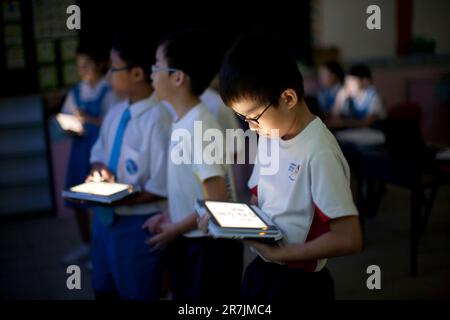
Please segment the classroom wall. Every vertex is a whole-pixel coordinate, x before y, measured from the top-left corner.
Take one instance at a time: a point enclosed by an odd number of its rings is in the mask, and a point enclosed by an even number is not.
[[[396,54],[397,29],[396,22],[396,0],[315,0],[317,10],[315,14],[317,27],[313,28],[315,33],[313,37],[318,46],[336,46],[340,48],[342,59],[346,61],[394,58]],[[422,36],[436,40],[436,54],[450,53],[450,20],[447,16],[450,11],[450,1],[444,0],[413,0],[413,35]],[[381,30],[367,30],[366,21],[369,16],[366,12],[367,7],[372,4],[380,6],[381,12]]]
[[[321,8],[320,20],[321,26],[321,35],[319,35],[319,44],[323,46],[336,46],[340,49],[343,60],[353,60],[391,57],[395,56],[396,29],[395,24],[395,1],[391,0],[320,0],[319,8]],[[381,10],[381,30],[369,30],[366,26],[366,21],[369,16],[366,12],[368,5],[378,5]]]
[[[441,54],[450,53],[450,20],[448,17],[450,10],[450,1],[446,0],[414,0],[413,11],[413,34],[435,39],[436,43],[436,53]]]

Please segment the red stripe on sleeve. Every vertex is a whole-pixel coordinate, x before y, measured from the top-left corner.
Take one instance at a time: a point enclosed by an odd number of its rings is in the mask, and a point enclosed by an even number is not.
[[[331,219],[325,214],[314,204],[314,209],[313,220],[310,227],[308,234],[306,238],[305,243],[310,241],[330,231],[330,228],[328,223]],[[312,272],[316,269],[317,265],[317,260],[309,260],[307,261],[293,262],[287,263],[287,266],[291,268],[300,268],[304,270]]]

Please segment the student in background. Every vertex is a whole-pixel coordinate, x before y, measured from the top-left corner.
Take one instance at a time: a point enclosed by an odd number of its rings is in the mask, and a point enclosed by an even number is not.
[[[274,161],[279,160],[279,170],[274,174],[263,174],[262,167],[256,162],[250,187],[256,187],[257,202],[262,211],[269,215],[284,234],[283,245],[269,245],[258,242],[248,242],[260,255],[246,268],[242,288],[242,299],[254,301],[290,301],[298,303],[306,299],[323,300],[334,299],[334,286],[332,277],[325,266],[327,258],[347,255],[360,251],[362,247],[362,237],[356,208],[353,202],[350,187],[350,169],[335,139],[319,118],[311,113],[304,101],[303,80],[294,60],[283,51],[281,45],[262,36],[248,35],[238,40],[226,55],[220,71],[220,92],[224,102],[241,115],[258,134],[268,137],[269,149],[271,143],[279,144],[279,154],[272,157]],[[278,134],[272,135],[272,129],[278,129]],[[203,218],[199,226],[205,226]]]
[[[239,129],[240,127],[239,123],[235,114],[232,109],[225,105],[219,94],[215,89],[210,86],[204,91],[200,97],[200,99],[208,109],[210,113],[214,116],[223,130],[230,129]]]
[[[343,84],[345,75],[342,66],[336,61],[329,61],[319,67],[318,76],[319,83],[320,89],[317,96],[319,107],[321,111],[325,118],[331,114],[333,107],[335,103],[336,96]]]
[[[209,87],[204,91],[200,97],[200,101],[206,106],[208,110],[214,117],[219,124],[222,131],[223,137],[226,137],[226,130],[229,129],[235,130],[241,128],[234,112],[224,104],[222,99],[215,88],[217,80],[215,78],[211,83]],[[236,164],[238,156],[241,152],[245,152],[244,147],[245,140],[237,138],[233,143],[233,147],[229,150],[227,150],[233,160],[233,164],[227,166],[228,174],[230,178],[230,189],[232,193],[231,196],[233,200],[237,200],[237,187],[235,183],[240,174],[242,174],[243,166]],[[166,106],[174,118],[178,118],[175,109],[166,101],[161,102]]]
[[[200,97],[201,102],[207,107],[209,112],[215,117],[221,128],[223,133],[223,137],[226,137],[226,130],[229,129],[233,130],[242,129],[235,114],[232,109],[225,105],[219,94],[213,86],[216,79],[214,79],[210,85],[203,93]],[[239,137],[234,141],[230,150],[227,149],[231,159],[233,159],[233,164],[227,166],[228,172],[230,179],[230,187],[233,193],[232,198],[233,200],[237,200],[237,192],[245,186],[241,182],[240,176],[246,176],[245,166],[241,164],[237,164],[238,157],[244,152],[244,145],[245,141]]]
[[[345,85],[338,93],[332,113],[334,118],[327,122],[328,127],[369,127],[374,121],[385,118],[385,110],[381,98],[373,84],[371,71],[366,65],[356,65],[351,67],[345,78]]]
[[[80,46],[77,48],[76,61],[77,70],[81,79],[69,92],[65,100],[61,112],[76,115],[83,124],[84,130],[84,135],[80,136],[73,136],[70,154],[66,177],[65,188],[68,189],[83,182],[90,171],[90,167],[89,158],[91,150],[98,136],[100,126],[104,116],[108,110],[117,100],[116,96],[105,77],[109,59],[107,48],[103,49],[91,41],[85,43],[82,39]],[[67,264],[73,264],[89,257],[91,235],[90,224],[90,218],[87,207],[81,204],[65,201],[66,206],[73,208],[83,244],[63,257],[63,262]]]
[[[153,68],[152,78],[155,91],[159,98],[168,102],[176,112],[171,135],[188,131],[193,141],[172,141],[168,166],[168,191],[169,209],[164,215],[150,219],[144,227],[157,233],[148,243],[155,249],[171,243],[172,258],[171,279],[173,298],[177,300],[210,300],[221,301],[238,296],[242,272],[243,256],[242,246],[239,242],[221,239],[212,239],[197,229],[197,216],[194,206],[197,199],[229,200],[230,196],[226,180],[226,166],[219,163],[207,164],[203,158],[199,163],[193,162],[196,155],[192,152],[194,143],[202,143],[203,132],[209,129],[221,130],[220,126],[200,99],[200,95],[204,92],[219,68],[220,59],[216,58],[210,34],[197,30],[187,30],[170,35],[161,41],[156,52],[156,62]],[[184,145],[192,146],[182,150],[183,158],[187,158],[188,162],[176,163],[171,156],[180,154],[179,148]],[[193,131],[196,124],[201,124],[203,129],[200,136]],[[203,143],[202,153],[205,147]]]
[[[145,221],[166,208],[166,189],[167,153],[170,136],[171,117],[168,111],[158,103],[154,95],[150,81],[151,66],[154,49],[148,43],[148,37],[135,31],[133,34],[122,34],[116,37],[111,50],[111,64],[110,73],[112,86],[118,93],[129,98],[111,109],[106,116],[98,139],[92,150],[91,156],[92,170],[89,181],[97,171],[105,181],[124,183],[133,185],[137,193],[115,203],[113,207],[96,207],[94,211],[94,229],[92,249],[93,275],[93,286],[97,299],[157,300],[160,296],[161,282],[161,250],[149,250],[145,240],[153,235],[141,228]]]

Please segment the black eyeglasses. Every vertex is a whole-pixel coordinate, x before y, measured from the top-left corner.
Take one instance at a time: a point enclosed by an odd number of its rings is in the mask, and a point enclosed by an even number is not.
[[[117,68],[111,67],[110,66],[109,71],[113,73],[113,72],[117,72],[127,70],[129,70],[133,68],[129,66],[124,66],[126,67],[121,67]]]
[[[265,108],[257,117],[253,118],[246,117],[246,116],[239,113],[235,111],[236,115],[241,119],[244,121],[255,124],[259,125],[259,121],[258,121],[270,106],[272,106],[272,103],[271,103],[265,107]]]

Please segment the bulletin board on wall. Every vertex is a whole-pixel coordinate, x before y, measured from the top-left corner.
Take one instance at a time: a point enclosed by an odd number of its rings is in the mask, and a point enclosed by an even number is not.
[[[0,81],[2,85],[0,97],[51,92],[72,85],[78,81],[75,64],[75,52],[78,42],[78,30],[69,30],[66,26],[67,15],[66,10],[68,6],[77,2],[73,0],[0,0]]]
[[[66,25],[66,20],[68,16],[66,12],[67,8],[71,5],[76,4],[76,1],[70,0],[40,0],[38,1],[33,1],[33,24],[35,44],[37,73],[38,86],[41,92],[54,90],[72,85],[78,81],[75,62],[75,54],[78,43],[78,30],[69,30]]]
[[[35,69],[33,44],[31,9],[31,1],[7,0],[1,0],[0,5],[0,39],[0,81],[2,85],[0,92],[0,96],[9,96],[36,92],[37,88],[36,78],[34,76]]]

